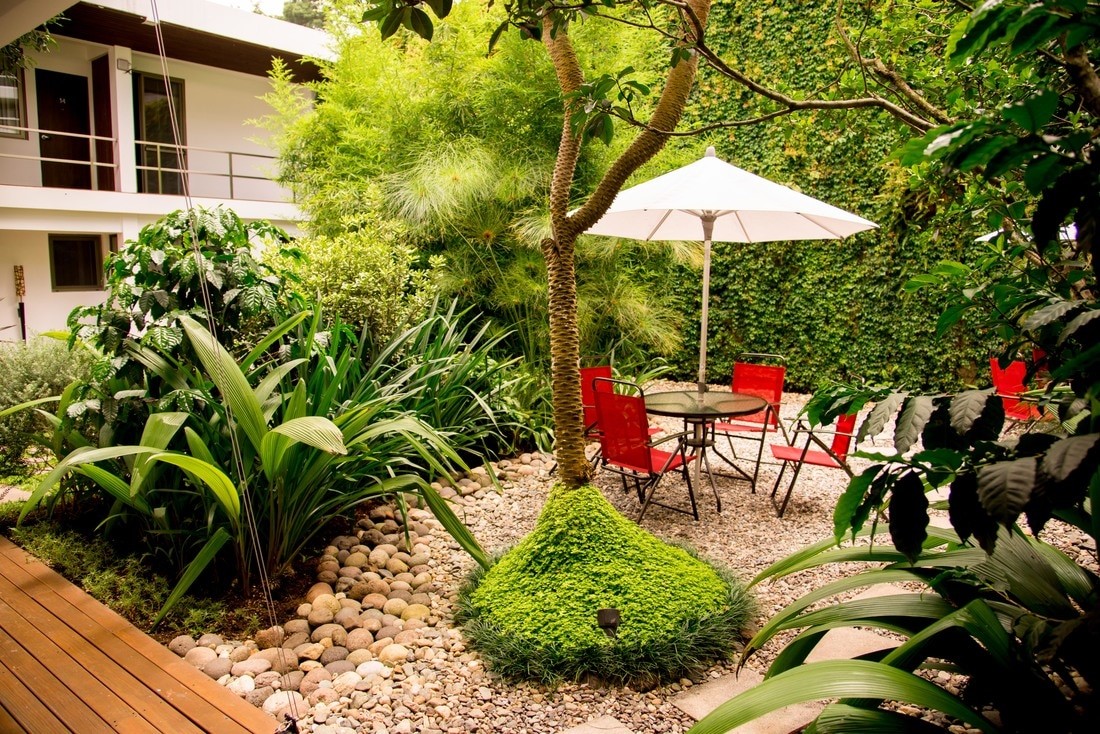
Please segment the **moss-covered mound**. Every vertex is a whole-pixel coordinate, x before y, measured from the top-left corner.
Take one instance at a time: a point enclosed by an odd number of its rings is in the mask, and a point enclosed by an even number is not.
[[[574,490],[554,489],[532,532],[486,572],[475,571],[460,594],[458,618],[467,636],[496,672],[507,677],[535,679],[548,682],[590,674],[615,682],[667,680],[684,675],[713,660],[728,656],[752,610],[752,600],[738,581],[682,549],[663,542],[618,513],[594,486]],[[597,608],[617,608],[622,615],[616,638],[610,638],[597,626]]]

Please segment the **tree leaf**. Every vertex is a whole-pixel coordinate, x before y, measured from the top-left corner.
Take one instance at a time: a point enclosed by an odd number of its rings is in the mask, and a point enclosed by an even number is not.
[[[207,541],[188,565],[179,581],[173,589],[154,619],[152,626],[156,627],[175,606],[187,591],[202,574],[221,548],[231,537],[225,528],[219,527]]]
[[[1087,467],[1090,463],[1095,463],[1098,457],[1091,456],[1100,442],[1100,434],[1089,434],[1061,439],[1051,446],[1047,451],[1043,459],[1041,466],[1043,473],[1060,482],[1066,480],[1070,475],[1083,466]]]
[[[1057,344],[1060,345],[1067,339],[1083,327],[1091,323],[1100,317],[1100,309],[1092,309],[1077,315],[1066,327],[1058,337]]]
[[[1044,326],[1061,320],[1065,315],[1082,307],[1083,304],[1079,301],[1060,300],[1050,304],[1030,314],[1021,324],[1021,330],[1026,331],[1034,331]]]
[[[858,531],[859,528],[854,527],[853,520],[857,509],[861,504],[868,489],[875,478],[883,469],[884,465],[874,465],[858,475],[852,478],[844,492],[837,502],[834,512],[834,535],[838,543],[842,540],[844,536],[849,530]]]
[[[927,535],[926,529],[929,523],[928,508],[929,503],[924,490],[924,484],[916,472],[910,471],[899,477],[892,489],[889,507],[889,530],[895,547],[912,562],[919,556]]]
[[[997,525],[981,505],[978,497],[976,472],[968,471],[957,475],[951,485],[948,500],[948,513],[950,522],[963,542],[973,535],[987,553],[992,553],[997,538]]]
[[[898,418],[894,436],[894,445],[899,453],[905,453],[916,443],[935,408],[934,399],[930,396],[909,396]]]
[[[907,393],[901,392],[890,393],[885,399],[877,403],[861,426],[857,436],[857,443],[863,442],[867,438],[879,435],[893,418],[896,412],[906,398]]]
[[[967,434],[984,411],[987,401],[992,394],[992,390],[968,390],[957,394],[950,401],[949,408],[950,426],[961,435]]]
[[[431,41],[434,31],[434,27],[430,17],[424,11],[417,7],[410,7],[404,23],[408,28],[427,41]]]
[[[1015,522],[1027,504],[1036,485],[1038,463],[1036,457],[1027,457],[1011,461],[999,462],[980,467],[978,471],[978,496],[982,506],[996,522],[1008,526]]]
[[[1058,101],[1058,95],[1050,90],[1044,89],[1037,94],[1022,100],[1008,104],[1001,110],[1003,118],[1015,123],[1030,133],[1038,133],[1051,119],[1057,107]]]

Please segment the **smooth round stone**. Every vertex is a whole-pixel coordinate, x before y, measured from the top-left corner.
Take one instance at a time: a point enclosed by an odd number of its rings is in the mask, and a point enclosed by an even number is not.
[[[356,668],[356,672],[364,679],[368,678],[375,675],[388,675],[390,670],[384,663],[378,660],[372,660],[363,663]]]
[[[258,647],[262,649],[281,646],[285,640],[286,634],[283,628],[276,625],[257,632],[254,639]]]
[[[369,554],[368,561],[371,566],[375,568],[384,567],[390,558],[390,554],[385,549],[375,547]]]
[[[230,674],[235,663],[228,658],[218,657],[203,666],[202,672],[213,679],[216,680],[225,675]]]
[[[340,625],[346,630],[351,630],[358,627],[360,623],[360,612],[358,608],[344,607],[334,617],[334,623]]]
[[[356,551],[350,554],[344,561],[345,567],[358,567],[361,572],[362,567],[368,565],[368,556],[364,553]]]
[[[355,670],[355,665],[346,660],[335,661],[325,665],[325,669],[329,671],[334,677],[346,672]]]
[[[315,583],[307,592],[305,596],[306,602],[311,603],[318,597],[322,595],[332,595],[333,591],[330,585],[326,583]]]
[[[399,599],[409,604],[413,593],[407,590],[398,589],[390,592],[389,599]],[[397,617],[400,613],[394,613]],[[387,613],[393,613],[392,611]]]
[[[285,690],[299,691],[300,685],[305,676],[305,672],[298,670],[294,670],[280,677],[281,688]]]
[[[255,689],[255,680],[250,676],[241,676],[230,681],[226,687],[239,696],[243,696]]]
[[[310,625],[319,626],[331,623],[334,618],[334,611],[326,607],[314,608],[309,612],[307,619]]]
[[[282,646],[293,650],[306,643],[310,642],[310,638],[307,632],[302,632],[287,636]]]
[[[395,638],[403,629],[393,625],[389,625],[381,628],[374,636],[376,640],[386,638]]]
[[[196,646],[187,652],[184,656],[184,660],[194,667],[201,669],[208,663],[216,659],[217,655],[212,648]]]
[[[377,658],[383,663],[392,666],[405,662],[410,650],[403,645],[392,643],[383,648]]]
[[[325,688],[318,688],[309,695],[308,700],[311,706],[315,707],[321,704],[330,704],[339,701],[339,694],[330,686]]]
[[[426,619],[430,614],[430,610],[427,606],[420,604],[409,604],[401,613],[401,618],[404,620],[415,619]]]
[[[381,619],[374,617],[364,617],[361,622],[361,628],[373,634],[382,629],[383,625]]]
[[[374,641],[374,636],[369,630],[362,628],[357,628],[348,632],[345,645],[349,651],[353,651],[368,648]]]
[[[265,712],[273,716],[283,709],[291,707],[304,708],[306,704],[306,699],[297,692],[291,691],[278,691],[273,693],[263,702],[262,707]]]
[[[310,630],[308,621],[304,619],[295,619],[285,623],[283,627],[286,634],[296,634],[302,632],[309,633]]]
[[[431,600],[429,595],[425,593],[413,593],[409,600],[410,605],[414,605],[418,604],[426,607],[430,607]]]
[[[431,583],[433,579],[430,573],[425,572],[423,573],[419,573],[414,577],[412,582],[410,582],[414,589],[425,584]]]
[[[413,645],[419,639],[420,635],[416,630],[405,630],[398,633],[394,638],[395,643],[408,646]]]
[[[386,569],[395,575],[409,571],[409,567],[405,562],[395,558],[391,558],[385,565]]]
[[[319,660],[326,648],[322,643],[305,643],[293,649],[295,653],[300,659],[311,660]]]
[[[304,675],[300,683],[298,690],[304,695],[308,696],[319,687],[321,683],[331,681],[332,677],[330,673],[325,668],[321,667],[310,671]]]
[[[181,657],[185,656],[187,652],[196,647],[196,643],[195,639],[187,635],[180,635],[172,639],[168,646],[170,650]]]
[[[391,597],[383,607],[384,613],[398,616],[402,614],[404,610],[408,607],[407,601],[399,598],[395,598]]]
[[[390,583],[391,595],[393,591],[405,591],[412,592],[412,585],[407,581],[403,580],[396,576]],[[406,577],[413,578],[410,574],[399,574]]]
[[[229,659],[235,663],[247,660],[256,649],[247,645],[241,645],[234,648],[229,655]]]
[[[319,595],[312,600],[313,609],[323,608],[328,609],[334,616],[341,608],[340,602],[333,593]]]
[[[197,641],[197,645],[204,647],[215,648],[219,645],[224,644],[224,640],[220,635],[209,633],[201,636]]]
[[[348,597],[354,600],[360,601],[370,593],[368,583],[361,581],[357,581],[350,586],[346,591]]]
[[[385,595],[377,593],[372,593],[363,598],[362,603],[364,608],[369,607],[381,610],[385,607],[388,599]]]
[[[333,679],[332,684],[333,689],[340,695],[345,695],[354,690],[356,685],[363,680],[354,669],[340,674]]]
[[[254,677],[272,668],[271,661],[263,658],[250,658],[247,660],[236,663],[231,667],[231,674],[234,676],[249,676]]]
[[[340,567],[338,562],[334,559],[325,559],[319,562],[316,569],[317,573],[331,572],[329,573],[338,571]]]
[[[258,687],[269,686],[276,689],[282,688],[281,681],[282,676],[277,672],[269,670],[256,676],[255,682]]]
[[[334,645],[342,645],[346,642],[347,636],[347,631],[342,625],[334,623],[329,623],[318,627],[312,632],[311,639],[314,642],[320,642],[327,638],[331,640]]]
[[[296,616],[305,620],[312,611],[312,605],[308,603],[304,603],[299,605],[296,611]]]
[[[330,663],[346,659],[350,651],[345,646],[334,646],[326,649],[322,654],[319,660],[322,664],[327,665]]]
[[[259,651],[253,655],[251,659],[259,658],[268,660],[271,664],[271,669],[275,670],[281,673],[286,673],[297,668],[299,660],[297,655],[291,650],[284,648],[271,648]]]
[[[363,663],[373,660],[373,657],[368,648],[364,648],[350,651],[346,660],[357,667]]]

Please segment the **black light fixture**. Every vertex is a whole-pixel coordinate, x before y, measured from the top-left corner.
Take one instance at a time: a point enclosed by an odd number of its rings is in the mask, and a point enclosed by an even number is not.
[[[611,638],[617,637],[617,629],[620,623],[621,619],[620,611],[615,608],[602,608],[597,610],[597,625]]]

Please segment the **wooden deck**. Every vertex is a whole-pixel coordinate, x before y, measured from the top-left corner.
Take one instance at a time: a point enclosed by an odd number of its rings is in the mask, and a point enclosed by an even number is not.
[[[200,732],[273,734],[279,726],[276,720],[230,692],[16,546],[0,536],[0,732],[39,734],[69,732],[154,732],[169,733]]]

